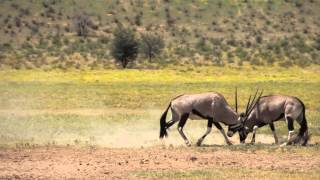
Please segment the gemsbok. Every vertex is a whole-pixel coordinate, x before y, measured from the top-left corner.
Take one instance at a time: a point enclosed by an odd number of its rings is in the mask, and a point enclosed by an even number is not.
[[[286,145],[297,144],[306,145],[309,139],[307,122],[305,114],[305,105],[299,98],[290,96],[278,95],[261,96],[262,91],[257,99],[256,96],[259,90],[257,90],[254,97],[250,103],[251,95],[248,101],[246,111],[240,114],[240,120],[242,123],[244,132],[241,133],[243,134],[240,138],[240,142],[243,144],[249,132],[253,132],[251,144],[255,144],[255,137],[257,129],[265,125],[269,125],[271,130],[272,130],[276,145],[278,143],[278,138],[276,134],[274,125],[273,123],[284,118],[287,122],[288,128],[288,137],[287,142],[281,145]],[[295,119],[300,126],[298,134],[294,138],[294,121]]]
[[[211,92],[212,93],[191,94],[185,95],[181,95],[171,100],[167,108],[163,113],[160,119],[160,139],[167,135],[167,129],[173,125],[174,123],[178,122],[178,131],[188,147],[191,145],[188,139],[184,133],[183,128],[188,118],[193,119],[204,119],[208,120],[207,126],[207,130],[203,136],[196,142],[199,147],[205,138],[211,131],[213,124],[219,129],[225,139],[226,143],[230,145],[232,144],[229,140],[225,133],[224,129],[221,127],[220,122],[228,126],[228,136],[230,137],[237,131],[241,131],[243,127],[239,119],[237,112],[237,104],[236,106],[236,110],[232,109],[228,104],[224,96],[219,93]],[[166,120],[167,113],[170,109],[172,113],[172,118],[168,123]],[[236,105],[237,103],[237,91],[235,92],[236,96]]]

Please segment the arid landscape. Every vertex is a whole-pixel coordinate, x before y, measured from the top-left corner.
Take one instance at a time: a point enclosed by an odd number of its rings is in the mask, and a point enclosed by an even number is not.
[[[260,145],[259,148],[253,147],[235,147],[231,148],[219,146],[212,146],[196,148],[155,146],[146,148],[97,148],[53,147],[42,147],[1,150],[0,175],[2,178],[15,179],[59,179],[80,178],[91,179],[112,178],[117,179],[166,178],[198,178],[202,179],[209,178],[226,179],[238,177],[239,178],[249,179],[256,178],[260,179],[266,176],[270,177],[294,179],[299,179],[303,177],[310,179],[319,179],[320,165],[319,146],[315,147],[308,147],[307,151],[309,155],[301,154],[302,150],[296,147],[290,147],[281,149],[275,146],[271,146]]]
[[[320,30],[320,0],[315,0],[183,0],[112,0],[108,1],[66,0],[0,0],[0,179],[275,179],[320,179]],[[283,118],[273,124],[280,141],[277,145],[268,125],[257,129],[256,144],[250,144],[251,132],[245,143],[241,145],[238,132],[230,140],[234,145],[227,145],[222,135],[215,126],[200,147],[196,146],[197,140],[207,131],[207,120],[188,120],[183,130],[191,142],[191,147],[186,146],[175,125],[169,129],[167,138],[159,140],[160,117],[172,99],[182,94],[217,92],[223,95],[233,112],[238,103],[237,117],[246,110],[246,104],[257,89],[263,90],[263,95],[284,95],[297,97],[303,102],[310,139],[306,146],[296,145],[280,146],[288,140],[288,122]],[[297,135],[300,125],[294,121],[294,135]],[[238,102],[235,104],[235,87],[238,91]],[[170,120],[172,113],[168,112],[166,122]],[[221,124],[227,132],[228,126]]]

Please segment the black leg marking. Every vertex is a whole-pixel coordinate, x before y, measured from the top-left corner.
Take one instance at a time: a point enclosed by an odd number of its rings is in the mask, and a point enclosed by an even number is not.
[[[210,128],[212,127],[213,119],[214,118],[208,118],[208,122],[207,127],[211,127]]]
[[[292,118],[290,117],[285,118],[287,119],[288,123],[288,129],[289,131],[293,131],[294,129],[294,122]]]
[[[207,130],[208,129],[210,129],[210,131],[211,131],[213,120],[213,118],[208,118]],[[202,140],[211,132],[208,132],[208,130],[207,131],[201,138]]]
[[[230,145],[232,144],[229,140],[227,136],[226,135],[224,130],[220,124],[221,123],[215,122],[212,123],[216,126],[214,127],[217,127],[224,137],[227,144]]]
[[[213,123],[216,127],[217,129],[221,130],[222,128],[222,126],[217,122],[213,122]]]
[[[166,123],[166,129],[170,128],[175,122],[176,124],[176,121],[170,120],[170,121]]]
[[[179,122],[178,127],[179,127],[183,128],[189,116],[189,114],[183,114]]]
[[[275,130],[274,124],[272,123],[269,124],[271,130],[274,132]]]
[[[189,114],[183,114],[179,122],[178,126],[178,130],[181,136],[184,140],[188,147],[189,146],[190,146],[189,140],[188,140],[183,131],[183,128],[189,116]]]
[[[269,124],[271,130],[272,130],[275,141],[275,144],[278,144],[278,138],[276,134],[274,124],[272,123]]]
[[[213,118],[208,118],[207,130],[203,136],[197,141],[197,146],[200,146],[203,141],[207,135],[211,132],[213,120]]]

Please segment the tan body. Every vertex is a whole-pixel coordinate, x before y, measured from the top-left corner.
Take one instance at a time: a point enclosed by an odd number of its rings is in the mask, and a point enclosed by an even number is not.
[[[245,129],[249,132],[253,132],[253,137],[251,143],[255,143],[255,138],[256,130],[260,127],[265,125],[269,125],[274,134],[275,142],[278,143],[278,139],[276,135],[273,123],[279,120],[286,120],[288,124],[289,133],[288,138],[289,143],[292,136],[294,128],[293,125],[293,121],[296,120],[301,127],[300,131],[300,135],[304,135],[303,133],[307,133],[307,125],[305,117],[305,109],[304,105],[301,100],[295,97],[290,96],[278,95],[272,95],[260,97],[259,101],[256,104],[251,112],[248,116],[247,120],[245,120],[244,125]]]
[[[198,140],[197,145],[200,145],[207,134],[211,133],[212,123],[220,130],[228,144],[231,144],[226,135],[223,129],[219,123],[220,122],[226,125],[233,126],[238,124],[241,125],[238,120],[238,116],[236,112],[230,107],[224,97],[218,93],[212,92],[210,93],[192,94],[182,95],[172,100],[167,109],[163,114],[160,121],[160,138],[166,136],[166,129],[173,125],[174,123],[179,122],[178,127],[178,131],[188,146],[190,145],[189,141],[183,132],[183,128],[188,118],[193,119],[203,119],[208,120],[208,128],[205,134]],[[172,119],[166,123],[165,120],[167,112],[171,108],[172,115]]]
[[[212,117],[214,122],[220,122],[226,125],[232,125],[237,123],[238,116],[234,110],[229,106],[225,99],[221,94],[217,93],[204,93],[200,94],[196,94],[182,95],[175,99],[171,102],[172,120],[179,121],[181,116],[184,114],[189,113],[189,119],[203,119],[203,117],[199,117],[199,115],[193,113],[193,109],[194,110],[198,111],[202,116],[207,117]]]

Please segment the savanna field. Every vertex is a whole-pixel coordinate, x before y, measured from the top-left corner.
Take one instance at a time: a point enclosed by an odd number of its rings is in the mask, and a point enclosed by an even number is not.
[[[278,67],[262,68],[257,67],[235,68],[205,67],[188,67],[176,69],[173,67],[161,70],[101,70],[97,71],[75,70],[64,71],[58,70],[53,71],[29,70],[22,71],[12,70],[1,71],[1,111],[1,130],[2,164],[8,163],[8,158],[17,153],[21,154],[20,165],[13,164],[11,171],[1,165],[4,170],[2,175],[12,173],[24,177],[53,177],[41,173],[49,165],[54,166],[55,177],[99,177],[103,176],[129,178],[189,178],[193,179],[242,177],[247,178],[263,178],[267,174],[277,178],[282,178],[298,179],[302,176],[309,178],[318,179],[320,159],[318,155],[320,138],[319,107],[319,91],[320,83],[318,67],[306,68],[282,68]],[[234,107],[234,87],[238,87],[240,111],[244,110],[248,97],[258,88],[263,89],[265,94],[285,94],[297,96],[305,102],[307,109],[307,118],[310,129],[311,137],[309,145],[305,147],[294,146],[281,148],[275,144],[270,129],[265,127],[258,130],[256,145],[239,145],[238,134],[232,138],[234,146],[226,146],[222,136],[215,128],[205,141],[203,147],[185,147],[182,139],[174,126],[169,132],[169,136],[164,143],[158,140],[159,126],[159,118],[171,99],[183,93],[196,93],[212,91],[223,93],[230,105]],[[188,121],[185,128],[186,135],[190,138],[193,145],[205,130],[207,121]],[[279,121],[274,124],[282,142],[286,140],[287,128],[285,121]],[[59,163],[66,161],[65,167],[70,167],[70,173],[59,170]],[[31,161],[39,161],[39,167],[33,170],[30,165]],[[40,160],[43,155],[47,156],[48,160]],[[239,157],[233,157],[233,153],[237,153]],[[83,169],[80,164],[84,164],[87,168]],[[268,159],[275,158],[271,164]],[[281,161],[277,158],[283,158],[288,160]],[[65,155],[56,157],[56,153]],[[295,123],[296,130],[300,127]],[[215,153],[222,154],[220,158]],[[55,163],[49,163],[53,158]],[[293,167],[290,163],[296,163]]]
[[[0,179],[276,179],[320,179],[320,0],[128,0],[89,1],[84,0],[0,0]],[[235,88],[237,88],[239,113],[244,112],[249,96],[254,94],[257,89],[263,90],[263,95],[281,94],[298,97],[305,103],[310,139],[306,146],[294,145],[280,146],[287,141],[288,123],[283,119],[274,123],[280,141],[277,145],[268,125],[257,130],[256,144],[250,144],[252,133],[248,137],[245,144],[240,144],[238,132],[230,139],[233,144],[228,146],[216,126],[199,147],[195,143],[207,131],[207,120],[188,120],[183,130],[193,145],[187,147],[178,132],[176,124],[168,130],[169,136],[163,140],[159,139],[160,117],[172,99],[182,94],[218,92],[224,96],[231,107],[235,109]],[[296,135],[300,127],[295,121],[294,125]],[[167,121],[172,117],[169,110]]]

